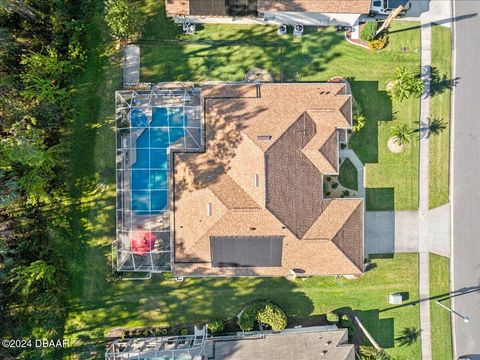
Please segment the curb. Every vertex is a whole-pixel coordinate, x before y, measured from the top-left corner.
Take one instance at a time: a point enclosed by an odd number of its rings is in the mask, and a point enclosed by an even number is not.
[[[456,87],[453,85],[451,95],[450,120],[450,152],[449,154],[450,158],[449,165],[450,169],[449,174],[449,190],[450,212],[450,288],[450,292],[455,291],[454,280],[454,242],[453,219],[454,199],[453,195],[454,171],[453,163],[454,145],[455,103],[455,99]],[[456,76],[456,22],[452,20],[455,16],[455,0],[450,0],[451,4],[451,15],[452,22],[451,31],[451,44],[452,52],[451,77],[453,80]],[[456,334],[455,331],[455,316],[451,315],[452,348],[453,354],[453,358],[457,360]],[[455,296],[451,300],[451,304],[452,310],[455,310]]]

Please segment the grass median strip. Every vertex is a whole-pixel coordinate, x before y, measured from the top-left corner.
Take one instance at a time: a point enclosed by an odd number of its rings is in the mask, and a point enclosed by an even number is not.
[[[431,319],[432,359],[445,360],[452,359],[452,340],[451,317],[449,312],[445,309],[441,307],[432,299],[430,306]],[[430,298],[439,297],[438,299],[443,304],[450,307],[450,301],[448,297],[450,280],[449,271],[449,259],[435,254],[429,254],[430,278]]]
[[[433,25],[432,30],[432,93],[430,111],[430,122],[437,122],[438,128],[437,133],[432,133],[430,137],[430,159],[429,182],[429,204],[430,208],[434,208],[449,202],[449,171],[450,149],[450,122],[451,100],[451,88],[452,84],[451,73],[451,32],[449,28],[438,25]]]

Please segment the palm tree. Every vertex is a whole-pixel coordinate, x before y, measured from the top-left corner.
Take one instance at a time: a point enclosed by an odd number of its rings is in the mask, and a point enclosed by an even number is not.
[[[418,75],[415,75],[409,71],[404,67],[397,67],[395,70],[395,78],[387,84],[387,91],[392,97],[394,99],[400,102],[412,96],[417,97],[421,95],[424,89],[424,83]]]
[[[403,144],[411,143],[413,139],[413,130],[406,125],[407,124],[401,124],[403,125],[398,125],[393,127],[391,131],[392,136],[397,144],[400,146],[405,145]]]

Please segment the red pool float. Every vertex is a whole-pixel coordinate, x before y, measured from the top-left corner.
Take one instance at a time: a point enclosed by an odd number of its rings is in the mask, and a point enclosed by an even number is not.
[[[144,230],[136,230],[131,232],[130,236],[131,242],[131,248],[132,252],[136,255],[144,255],[149,252],[154,248],[156,238],[154,234],[150,231]]]

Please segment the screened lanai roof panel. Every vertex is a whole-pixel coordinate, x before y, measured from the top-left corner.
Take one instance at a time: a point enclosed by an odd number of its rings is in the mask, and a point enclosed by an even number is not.
[[[116,92],[116,127],[117,211],[117,269],[127,271],[165,271],[170,265],[170,162],[171,150],[180,151],[202,151],[203,142],[201,120],[200,93],[198,89],[191,88],[187,89],[127,90]],[[156,240],[144,251],[134,250],[132,234],[146,232],[151,232]]]

